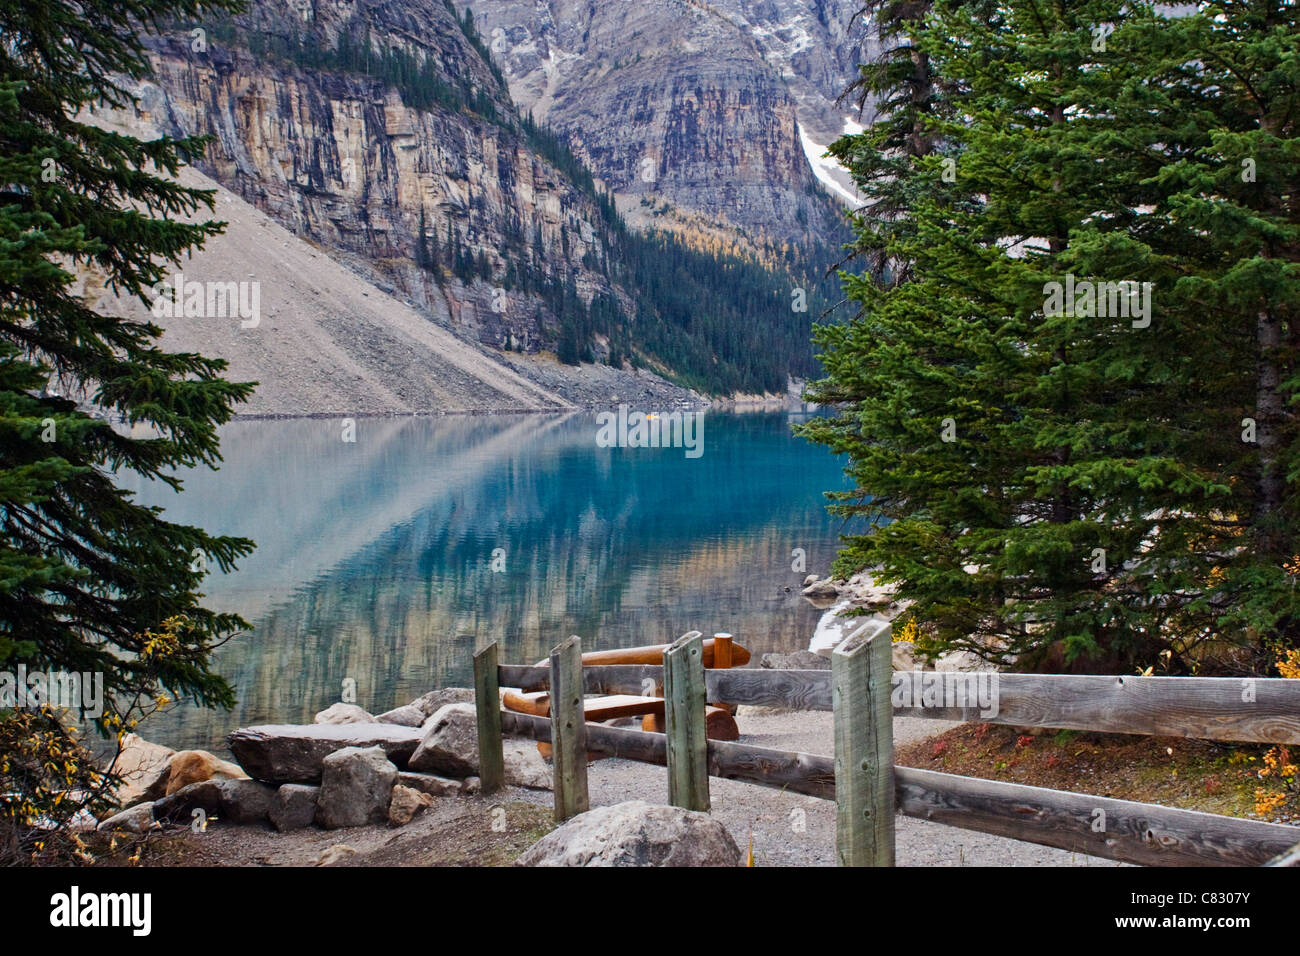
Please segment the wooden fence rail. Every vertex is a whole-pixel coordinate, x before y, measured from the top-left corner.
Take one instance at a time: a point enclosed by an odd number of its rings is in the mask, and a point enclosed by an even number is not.
[[[951,701],[946,688],[902,687],[903,681],[935,680],[935,672],[891,672],[889,625],[870,620],[832,652],[832,671],[704,670],[699,632],[689,634],[665,650],[665,665],[581,666],[580,642],[575,637],[553,650],[550,667],[496,666],[498,685],[551,692],[551,718],[491,709],[497,691],[480,671],[496,653],[475,655],[481,754],[487,737],[500,749],[502,732],[556,744],[556,819],[587,809],[586,752],[668,766],[672,803],[707,810],[709,775],[837,801],[837,858],[841,865],[893,865],[893,813],[1114,860],[1145,865],[1297,865],[1297,827],[892,765],[892,716],[902,714],[1072,729],[1280,743],[1300,742],[1300,680],[1275,679],[1079,677],[1056,675],[938,675],[938,681],[996,679],[996,714],[990,715],[987,695],[966,695],[966,707],[932,706]],[[705,700],[834,711],[835,757],[704,739]],[[582,721],[582,692],[601,694],[665,694],[667,735]],[[921,698],[909,701],[907,692],[920,689]]]
[[[1278,678],[1202,678],[996,674],[997,712],[987,716],[987,708],[926,706],[919,701],[929,681],[938,700],[960,681],[975,677],[954,672],[893,672],[891,686],[897,692],[903,681],[912,682],[914,693],[906,704],[894,703],[894,715],[1064,729],[1263,743],[1300,743],[1300,681]],[[707,698],[733,703],[827,711],[833,710],[831,671],[757,669],[705,670]],[[615,665],[585,669],[584,680],[588,694],[663,693],[663,668],[656,665]],[[546,690],[549,677],[547,667],[501,666],[501,685],[531,690]]]
[[[1288,850],[1297,842],[1296,827],[1010,783],[898,766],[894,767],[895,807],[902,815],[1116,861],[1159,866],[1257,866]],[[777,750],[713,740],[707,742],[709,775],[835,801],[836,797],[834,758],[827,756]],[[587,726],[589,751],[666,766],[666,740],[663,734],[591,724]],[[506,734],[550,740],[550,721],[546,718],[504,711],[502,721]]]

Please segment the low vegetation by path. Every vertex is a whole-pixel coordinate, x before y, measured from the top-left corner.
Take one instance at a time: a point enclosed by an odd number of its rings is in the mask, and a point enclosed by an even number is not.
[[[984,723],[966,723],[928,739],[913,741],[895,752],[898,765],[1167,806],[1283,824],[1300,824],[1300,787],[1297,780],[1298,749],[1266,744],[1240,744],[1180,738],[1042,730],[1027,733],[1025,729]]]

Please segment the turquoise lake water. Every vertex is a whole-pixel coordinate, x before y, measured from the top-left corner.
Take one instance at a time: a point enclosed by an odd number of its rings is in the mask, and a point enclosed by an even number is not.
[[[168,519],[254,539],[259,549],[234,572],[205,581],[208,605],[239,612],[255,627],[217,651],[216,667],[235,687],[240,702],[234,714],[184,707],[152,719],[144,734],[175,746],[219,747],[228,730],[253,723],[310,721],[315,712],[340,699],[345,680],[354,682],[358,704],[376,713],[437,687],[471,683],[473,651],[493,640],[501,642],[505,663],[535,663],[565,636],[579,634],[586,650],[670,641],[691,630],[729,632],[755,653],[806,648],[820,613],[798,595],[805,573],[826,573],[845,524],[825,513],[823,492],[847,488],[838,458],[792,435],[789,414],[705,412],[702,454],[689,458],[682,448],[598,447],[596,414],[357,419],[354,442],[342,441],[342,419],[238,421],[222,429],[222,470],[190,472],[180,496],[156,484],[139,490],[142,501],[167,507]],[[796,570],[795,548],[803,550],[807,571]]]

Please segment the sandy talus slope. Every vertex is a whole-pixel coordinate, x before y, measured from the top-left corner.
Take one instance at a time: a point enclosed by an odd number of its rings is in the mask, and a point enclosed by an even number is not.
[[[186,167],[180,178],[185,184],[218,190],[215,218],[229,223],[225,233],[212,239],[180,268],[187,282],[259,282],[260,322],[245,329],[238,317],[154,318],[165,330],[161,346],[171,351],[191,351],[228,360],[230,380],[260,382],[252,399],[238,410],[245,415],[331,414],[348,415],[423,412],[562,409],[571,404],[531,382],[360,277],[195,170]],[[144,303],[117,300],[104,305],[142,319],[149,315]]]

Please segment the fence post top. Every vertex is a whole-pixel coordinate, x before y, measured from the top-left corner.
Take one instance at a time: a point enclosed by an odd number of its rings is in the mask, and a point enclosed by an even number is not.
[[[554,656],[565,652],[572,648],[576,648],[580,653],[581,639],[578,635],[573,635],[551,649],[550,655]]]
[[[684,652],[689,652],[690,648],[694,647],[697,653],[702,652],[703,640],[701,632],[693,631],[684,635],[671,644],[664,652],[665,659],[670,655],[676,656]]]
[[[877,639],[888,641],[891,631],[891,622],[886,620],[870,619],[852,633],[832,650],[832,659],[837,657],[844,658],[851,657],[866,650]]]

